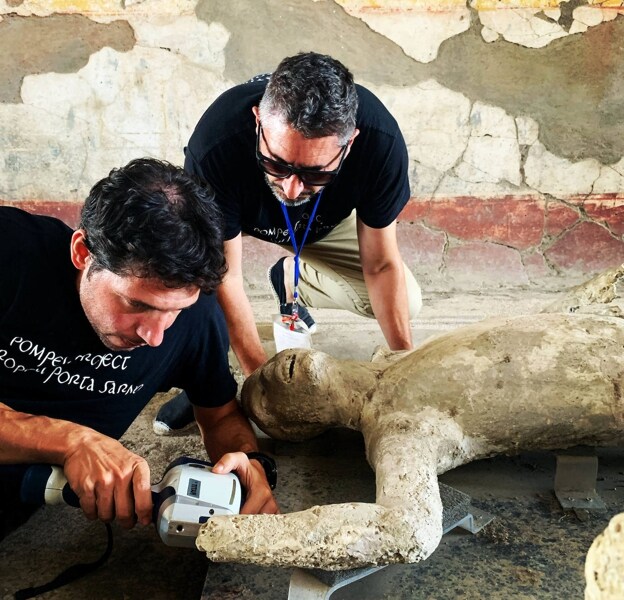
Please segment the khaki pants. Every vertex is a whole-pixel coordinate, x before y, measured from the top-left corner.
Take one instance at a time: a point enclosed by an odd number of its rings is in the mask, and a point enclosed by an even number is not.
[[[305,246],[300,256],[299,300],[303,306],[318,308],[339,308],[370,318],[374,317],[362,270],[357,237],[356,214],[354,210],[349,217],[341,222],[324,239]],[[410,318],[415,318],[422,306],[421,290],[409,268],[404,264]],[[291,246],[282,246],[291,250]]]

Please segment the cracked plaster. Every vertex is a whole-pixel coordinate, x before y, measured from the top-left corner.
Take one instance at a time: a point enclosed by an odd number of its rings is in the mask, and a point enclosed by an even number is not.
[[[467,30],[470,26],[470,12],[464,2],[421,2],[392,0],[381,3],[364,0],[336,0],[337,4],[341,5],[347,13],[362,20],[372,29],[400,46],[407,56],[424,63],[435,60],[440,45],[446,40]]]
[[[573,162],[556,156],[549,151],[539,142],[530,147],[525,164],[525,174],[527,185],[539,191],[559,198],[577,195],[586,195],[592,192],[593,186],[600,174],[601,166],[596,160],[592,159],[577,162]]]
[[[501,181],[506,181],[514,185],[520,185],[521,181],[520,164],[520,152],[514,119],[499,108],[485,105],[477,102],[473,105],[470,120],[472,129],[466,150],[462,157],[462,161],[455,168],[455,172],[459,178],[469,182],[484,182],[497,183]]]
[[[448,0],[444,2],[391,0],[381,3],[369,0],[335,0],[348,14],[365,22],[371,29],[397,44],[408,56],[422,63],[432,62],[437,56],[439,47],[445,41],[466,31],[470,26],[470,10],[464,2]],[[485,42],[493,42],[501,37],[507,41],[530,48],[541,48],[562,37],[585,31],[617,16],[615,2],[606,9],[595,4],[575,7],[571,15],[571,25],[567,27],[560,8],[551,8],[552,2],[545,1],[539,2],[498,3],[493,5],[474,0],[469,4],[477,13],[483,28],[481,33]]]
[[[471,132],[470,121],[471,102],[461,94],[445,88],[431,79],[414,86],[399,88],[392,88],[388,86],[378,86],[368,82],[364,82],[375,94],[384,99],[385,104],[397,119],[407,143],[410,160],[413,166],[412,194],[416,196],[429,194],[435,189],[446,171],[452,168],[464,153]],[[419,107],[415,112],[413,106]]]
[[[36,0],[25,0],[17,5],[5,0],[0,0],[0,13],[10,13],[22,16],[42,16],[79,14],[84,15],[95,21],[105,23],[134,16],[146,18],[152,18],[160,16],[193,16],[196,0]]]
[[[530,117],[520,115],[515,119],[519,145],[532,145],[538,140],[539,130],[539,126],[537,122]]]
[[[541,11],[537,9],[511,9],[507,10],[493,10],[478,13],[485,32],[484,38],[488,43],[501,37],[509,42],[532,48],[540,48],[549,44],[556,39],[569,35],[557,22],[543,20],[534,16]]]
[[[55,15],[46,18],[34,17],[26,18],[10,16],[0,22],[0,47],[3,53],[4,59],[0,65],[0,103],[20,103],[20,87],[25,75],[50,71],[63,73],[74,72],[86,64],[92,54],[103,47],[109,46],[123,52],[131,49],[135,42],[133,32],[126,22],[122,21],[108,25],[98,24],[81,15]],[[27,46],[23,45],[23,39],[36,39],[38,43],[32,43]]]
[[[486,42],[493,42],[501,37],[509,42],[532,48],[541,48],[562,37],[584,32],[589,28],[616,18],[620,9],[624,3],[618,2],[601,3],[597,2],[583,3],[578,0],[572,1],[563,0],[564,12],[560,8],[548,9],[548,2],[521,2],[516,6],[499,7],[498,9],[490,7],[486,10],[478,10],[479,19],[483,27],[481,34]],[[483,8],[483,2],[473,0],[472,6],[479,9]]]
[[[256,15],[249,15],[247,1],[231,0],[226,9],[218,3],[153,0],[129,3],[105,0],[91,5],[90,18],[100,22],[130,24],[136,46],[123,54],[106,49],[91,55],[88,66],[67,75],[46,74],[27,76],[21,92],[25,106],[0,104],[3,142],[0,151],[6,167],[0,187],[3,198],[81,199],[90,184],[118,162],[146,152],[181,163],[183,146],[196,121],[213,97],[237,81],[263,69],[260,61],[247,53],[271,46],[276,61],[294,48],[284,51],[284,44],[300,43],[302,29],[311,33],[310,44],[316,44],[314,24],[326,18],[325,42],[336,34],[348,56],[342,57],[330,47],[320,49],[338,56],[356,71],[356,78],[380,96],[400,122],[410,152],[412,193],[417,197],[472,195],[479,197],[526,194],[529,190],[558,196],[594,193],[619,194],[624,188],[622,169],[623,136],[609,115],[621,115],[618,70],[623,71],[624,55],[608,42],[623,32],[622,19],[609,23],[599,46],[592,31],[576,39],[591,40],[579,49],[573,39],[559,40],[560,48],[535,50],[483,43],[476,27],[442,45],[439,59],[427,66],[408,61],[389,40],[366,29],[331,1],[279,3],[262,0]],[[0,1],[0,13],[40,14],[61,9],[80,13],[76,3],[24,2],[17,8]],[[575,82],[573,77],[582,65],[598,80]],[[374,42],[378,62],[356,49]],[[572,132],[582,126],[585,148],[579,148]],[[592,14],[577,7],[573,12],[588,23]],[[562,12],[558,9],[544,13],[556,20]],[[83,18],[66,13],[49,19]],[[578,160],[588,153],[603,159]],[[255,47],[257,33],[266,46]],[[554,76],[546,89],[535,88]],[[478,13],[510,13],[511,9]],[[296,38],[288,29],[296,22]],[[592,108],[592,120],[582,110]],[[251,21],[264,13],[261,24]],[[552,88],[559,90],[556,97],[549,95]],[[597,50],[605,60],[595,60]],[[288,19],[296,12],[301,19]],[[231,54],[242,49],[242,57]],[[284,36],[274,36],[282,28]],[[38,125],[46,117],[45,128]]]
[[[444,174],[434,192],[434,197],[444,198],[455,197],[465,197],[484,198],[488,199],[509,197],[518,198],[537,196],[536,191],[525,185],[516,186],[504,181],[493,183],[485,181],[471,182],[451,174]]]
[[[151,155],[178,163],[182,162],[183,148],[195,124],[203,112],[203,102],[189,102],[189,98],[200,98],[207,103],[232,84],[176,54],[159,49],[137,46],[125,55],[108,48],[92,55],[87,65],[76,74],[66,75],[52,73],[26,77],[22,89],[23,105],[0,105],[0,122],[7,123],[0,134],[0,160],[13,168],[5,172],[1,187],[2,195],[15,198],[40,198],[43,192],[48,200],[83,199],[94,182],[109,170],[138,156]],[[45,193],[39,188],[41,180],[46,182]],[[180,77],[172,84],[171,73],[175,73]],[[36,131],[32,129],[32,122],[37,123]]]
[[[600,170],[600,174],[593,186],[593,193],[598,194],[606,194],[613,193],[613,190],[624,190],[624,158],[617,163],[610,165],[602,166]]]

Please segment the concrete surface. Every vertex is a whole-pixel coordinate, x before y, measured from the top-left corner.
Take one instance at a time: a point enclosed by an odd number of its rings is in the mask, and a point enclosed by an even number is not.
[[[446,536],[432,557],[420,565],[390,566],[332,594],[332,600],[481,599],[567,599],[582,598],[584,557],[593,539],[620,509],[624,500],[624,456],[621,450],[600,450],[599,492],[607,505],[607,512],[578,516],[560,509],[553,494],[554,456],[549,453],[502,457],[473,463],[442,475],[441,481],[471,495],[474,506],[497,516],[494,522],[477,535],[457,531]],[[112,556],[99,571],[42,598],[109,600],[140,598],[222,600],[235,599],[276,600],[287,599],[290,570],[228,564],[210,564],[200,552],[164,547],[152,527],[137,528],[128,532],[114,526],[115,544]],[[264,448],[275,453],[279,465],[280,479],[276,494],[283,511],[297,510],[316,504],[350,500],[374,501],[374,477],[364,458],[362,440],[356,432],[337,430],[302,444],[277,443],[267,438],[260,440]],[[71,564],[93,560],[103,551],[105,536],[102,524],[85,521],[80,512],[66,507],[46,507],[0,544],[0,598],[9,599],[21,587],[47,582]],[[414,324],[414,340],[421,341],[435,333],[489,316],[534,312],[555,298],[551,292],[524,291],[468,295],[428,295],[421,316]],[[341,357],[367,360],[381,338],[375,322],[336,311],[313,311],[320,328],[313,341],[315,347]],[[182,437],[158,438],[151,433],[151,420],[168,395],[161,395],[151,402],[123,439],[129,447],[147,457],[156,481],[169,461],[182,454],[203,456],[197,432]],[[253,301],[263,338],[271,352],[269,318],[275,306],[258,292]]]

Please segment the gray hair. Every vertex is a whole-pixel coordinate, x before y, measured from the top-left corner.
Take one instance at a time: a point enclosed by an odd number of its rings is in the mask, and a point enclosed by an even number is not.
[[[358,104],[358,97],[352,74],[343,64],[329,56],[308,52],[283,59],[272,74],[259,106],[261,119],[279,118],[306,138],[316,138],[330,136],[338,136],[341,145],[346,144],[355,129]]]

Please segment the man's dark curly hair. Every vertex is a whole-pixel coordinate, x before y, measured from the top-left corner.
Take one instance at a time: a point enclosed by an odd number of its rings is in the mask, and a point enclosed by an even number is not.
[[[196,286],[206,292],[213,292],[221,281],[226,270],[223,246],[223,232],[221,216],[214,200],[214,191],[206,184],[199,184],[180,168],[166,162],[150,158],[134,159],[125,166],[111,171],[108,176],[94,185],[82,209],[80,227],[86,233],[86,244],[92,256],[94,270],[106,269],[118,275],[160,279],[166,287],[177,288]]]
[[[358,97],[352,74],[344,65],[332,57],[312,52],[307,52],[283,59],[271,75],[266,89],[260,103],[260,114],[263,119],[270,115],[282,118],[287,124],[307,138],[337,136],[342,144],[346,143],[355,129],[358,104]]]

